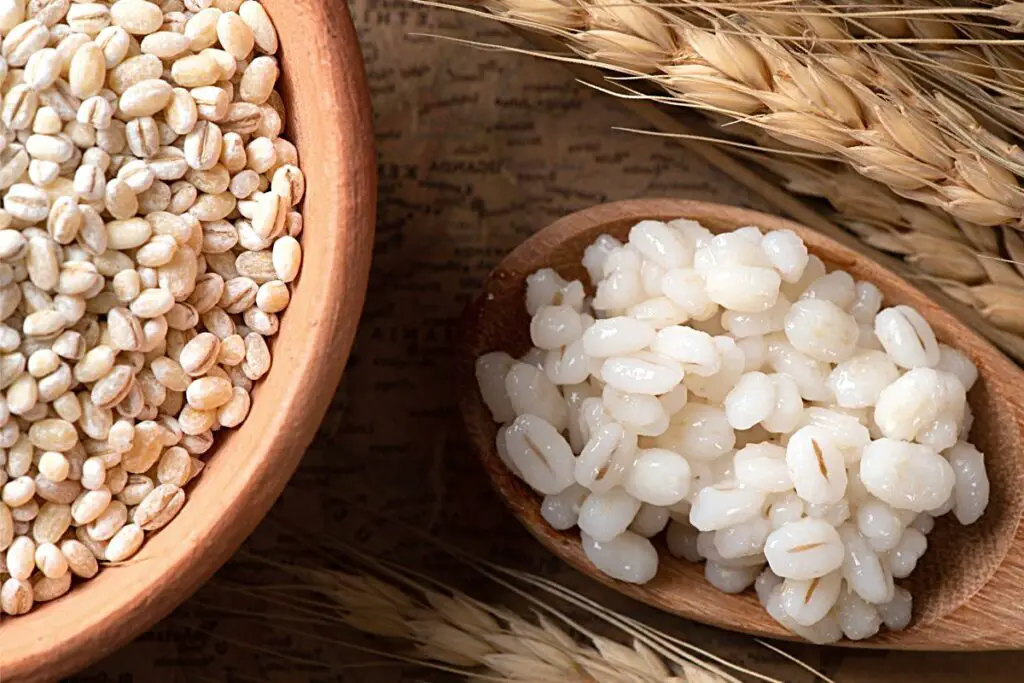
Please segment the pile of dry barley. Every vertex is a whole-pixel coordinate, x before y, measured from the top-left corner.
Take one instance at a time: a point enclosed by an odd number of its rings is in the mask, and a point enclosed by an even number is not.
[[[305,189],[294,146],[280,136],[285,118],[283,102],[274,89],[279,74],[276,31],[260,3],[249,0],[119,0],[110,3],[55,0],[0,0],[0,192],[0,469],[0,612],[15,616],[69,591],[74,577],[91,578],[103,562],[122,562],[137,553],[146,535],[170,522],[186,502],[185,484],[198,475],[218,429],[238,426],[249,413],[251,388],[271,367],[267,338],[275,334],[301,262],[301,216],[296,209]]]

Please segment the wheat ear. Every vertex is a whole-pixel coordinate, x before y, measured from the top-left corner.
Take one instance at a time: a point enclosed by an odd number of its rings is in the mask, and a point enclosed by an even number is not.
[[[773,155],[745,155],[780,176],[793,192],[826,198],[839,211],[829,218],[850,230],[872,246],[903,257],[920,275],[964,304],[977,309],[995,328],[985,333],[1015,358],[1024,359],[1024,340],[1021,336],[1024,285],[1020,265],[1024,252],[1019,234],[1008,224],[995,230],[947,213],[936,206],[906,198],[844,165],[814,159],[819,153],[793,154],[786,142],[828,153],[828,148],[817,147],[800,125],[811,119],[800,112],[781,112],[773,121],[790,121],[791,133],[773,129],[771,137],[757,116],[736,120],[733,112],[747,108],[755,109],[762,104],[736,88],[735,79],[710,65],[680,65],[673,73],[684,76],[696,90],[686,95],[652,95],[637,88],[638,76],[658,68],[651,55],[666,54],[676,39],[659,18],[667,11],[680,13],[695,21],[694,3],[652,6],[630,0],[617,4],[565,3],[560,0],[487,0],[484,11],[528,31],[545,33],[564,43],[574,44],[585,32],[601,54],[618,60],[616,70],[630,73],[633,78],[613,79],[608,89],[589,83],[594,88],[628,99],[687,106],[695,103],[727,133],[749,139]],[[769,3],[772,9],[764,14],[777,24],[772,30],[790,34],[841,35],[828,11],[794,16],[791,4]],[[877,23],[871,27],[899,35],[923,35],[928,29],[920,17],[929,12],[979,13],[1001,11],[1010,5],[974,9],[950,8],[923,2],[921,7],[860,13],[885,15],[902,21],[900,27]],[[1016,178],[1002,167],[962,162],[959,168],[976,184],[997,195],[987,177],[1002,177],[1015,188]],[[915,119],[888,118],[874,122],[913,135],[918,132]],[[892,46],[871,44],[853,53],[858,59],[877,58],[877,50],[892,50]],[[763,19],[755,5],[722,3],[713,6],[748,11],[752,22]],[[912,68],[924,70],[934,59],[912,61]],[[597,67],[610,66],[591,56],[583,61]],[[1005,70],[1006,77],[1022,78],[1023,70]],[[732,57],[737,64],[745,57],[741,47]],[[602,26],[600,34],[587,33],[586,26]],[[614,35],[630,35],[634,39],[623,44]],[[936,68],[948,78],[950,69]],[[755,64],[762,64],[760,55],[754,54]],[[557,54],[532,53],[562,59]]]
[[[826,15],[829,5],[821,3],[822,15],[805,17],[802,35],[820,39],[814,50],[790,42],[785,35],[765,36],[762,15],[717,12],[713,3],[683,2],[666,7],[639,0],[609,3],[582,0],[573,6],[560,0],[485,0],[484,6],[498,16],[536,30],[539,23],[548,22],[542,30],[558,35],[576,52],[596,65],[638,78],[671,94],[676,104],[716,112],[761,128],[784,143],[847,163],[863,175],[883,183],[898,194],[918,202],[940,207],[957,218],[980,225],[1019,224],[1024,197],[1012,168],[1024,171],[1024,151],[1005,141],[968,113],[955,94],[915,90],[915,75],[891,52],[859,46],[845,21]]]
[[[478,572],[508,589],[522,606],[516,609],[485,603],[422,574],[371,557],[347,546],[332,546],[332,558],[349,566],[345,569],[327,569],[280,562],[247,553],[242,558],[276,569],[292,580],[288,583],[248,585],[223,579],[213,581],[222,594],[236,593],[259,600],[266,609],[252,612],[231,605],[218,610],[218,617],[260,618],[268,627],[323,643],[458,674],[472,680],[541,683],[740,683],[744,680],[783,683],[777,679],[720,658],[696,646],[622,616],[548,580],[512,570],[476,565]],[[626,643],[594,633],[554,606],[560,601],[613,628]],[[335,634],[346,628],[383,639],[381,646],[356,644]],[[830,680],[777,648],[770,648],[824,681]],[[210,632],[210,636],[219,637],[240,647],[257,647]],[[399,650],[386,642],[405,643]]]

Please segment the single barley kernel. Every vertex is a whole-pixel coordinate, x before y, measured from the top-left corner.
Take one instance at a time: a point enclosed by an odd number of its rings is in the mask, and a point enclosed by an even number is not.
[[[110,8],[105,4],[89,2],[73,4],[68,8],[66,16],[67,23],[72,30],[78,32],[71,35],[85,34],[95,36],[110,24]]]
[[[256,301],[259,286],[251,279],[246,277],[236,277],[225,282],[224,291],[218,305],[228,313],[233,314],[242,313],[253,305]]]
[[[255,43],[253,31],[236,12],[224,12],[219,16],[216,27],[218,38],[225,51],[238,60],[245,59],[251,51]]]
[[[127,162],[118,169],[117,174],[117,178],[125,182],[132,191],[137,195],[141,194],[150,188],[155,181],[155,175],[152,170],[144,160],[138,159]]]
[[[42,91],[52,86],[59,77],[62,66],[62,58],[59,52],[53,48],[45,48],[36,52],[29,57],[23,76],[27,85],[37,91]]]
[[[102,88],[105,80],[107,67],[106,60],[103,50],[95,43],[87,43],[77,50],[71,59],[68,76],[68,80],[72,94],[81,99],[90,98],[98,94]],[[105,112],[100,115],[99,122],[103,121]],[[87,118],[86,122],[93,122]],[[93,103],[94,108],[99,106]]]
[[[127,482],[118,497],[120,501],[131,507],[139,504],[145,497],[155,486],[151,478],[140,474],[129,474]]]
[[[55,503],[69,505],[74,501],[81,492],[82,488],[78,481],[71,479],[69,473],[69,479],[61,482],[52,482],[41,475],[37,475],[35,479],[36,493],[42,500]]]
[[[67,452],[78,443],[78,437],[74,425],[62,419],[47,419],[35,423],[29,428],[28,437],[32,444],[38,448],[47,451]]]
[[[261,335],[254,333],[250,333],[245,337],[246,355],[241,367],[248,378],[254,381],[262,377],[269,370],[271,361],[269,350],[264,339]]]
[[[90,537],[97,541],[108,541],[127,523],[129,515],[127,506],[119,500],[112,500],[107,508],[94,520],[87,525],[86,530]]]
[[[120,98],[118,107],[120,112],[123,116],[133,118],[153,115],[165,108],[172,97],[173,89],[171,85],[160,79],[149,79],[138,82],[126,89]]]
[[[139,157],[148,159],[157,155],[161,148],[161,140],[159,126],[155,120],[150,115],[130,120],[125,128],[125,135],[126,143],[133,154]],[[153,169],[154,175],[158,172]]]
[[[277,52],[278,46],[278,40],[276,30],[262,5],[255,0],[246,0],[239,8],[238,12],[240,17],[250,28],[253,34],[256,45],[261,52],[271,55]]]
[[[29,137],[25,144],[25,149],[33,159],[54,162],[58,164],[65,162],[72,157],[75,147],[69,138],[58,135],[50,135],[34,134]]]
[[[258,105],[246,102],[234,102],[229,109],[228,113],[220,123],[223,133],[234,132],[244,135],[254,133],[261,123],[261,111]]]
[[[70,528],[72,521],[71,505],[47,501],[42,504],[32,526],[32,536],[36,543],[56,543]]]
[[[71,505],[72,518],[77,526],[81,526],[93,521],[105,510],[110,503],[112,497],[110,491],[105,486],[95,490],[88,490],[81,493]]]
[[[220,341],[217,336],[208,332],[203,332],[187,343],[181,351],[181,367],[188,375],[195,377],[205,374],[216,361],[219,351]],[[168,387],[177,390],[184,390],[174,387]]]
[[[157,477],[160,484],[172,485],[179,488],[184,486],[190,478],[191,468],[191,457],[185,449],[177,446],[168,447],[161,457],[157,467]]]
[[[160,148],[146,160],[158,180],[173,181],[182,178],[188,169],[188,165],[185,159],[183,151],[176,147],[164,147]]]
[[[285,282],[292,282],[297,275],[301,264],[301,247],[296,239],[290,236],[284,236],[277,239],[274,243],[272,253],[272,262],[275,273],[278,279]]]
[[[8,548],[6,554],[7,573],[16,579],[27,580],[35,568],[35,551],[36,545],[30,537],[22,535],[15,538]]]
[[[172,90],[172,95],[164,111],[165,121],[177,135],[186,135],[192,131],[196,124],[199,116],[197,104],[190,92],[184,88],[179,87]]]
[[[164,483],[154,488],[134,510],[132,521],[146,531],[151,531],[161,528],[174,517],[184,504],[185,496],[184,491],[176,485]],[[184,449],[176,449],[182,453],[188,457]]]
[[[259,289],[256,296],[256,305],[263,311],[267,313],[276,313],[282,311],[287,307],[289,300],[289,290],[285,282],[279,280],[275,280],[260,285]]]
[[[41,544],[36,547],[34,557],[36,565],[45,577],[53,579],[60,578],[69,571],[69,564],[67,560],[56,545],[50,542]]]
[[[106,375],[94,384],[90,394],[91,403],[99,408],[110,408],[117,404],[125,398],[130,390],[134,381],[133,370],[129,365],[115,365]]]
[[[24,614],[30,611],[33,605],[33,590],[31,585],[25,580],[14,578],[8,578],[0,588],[0,608],[5,613],[12,616]]]
[[[256,137],[246,146],[247,164],[248,168],[255,171],[259,174],[264,174],[274,167],[277,161],[276,154],[276,150],[271,139],[264,137]]]
[[[104,197],[104,202],[107,212],[116,219],[127,221],[135,215],[138,209],[138,204],[136,196],[127,183],[122,180],[116,178],[107,182]],[[108,243],[108,248],[130,248],[128,247],[118,247],[116,243]],[[108,235],[112,232],[108,224]]]
[[[96,144],[98,148],[109,155],[118,155],[127,147],[126,126],[124,122],[114,119],[106,129],[97,130],[96,137]],[[115,172],[117,168],[113,168],[108,162],[108,171]]]
[[[116,307],[109,310],[107,317],[108,326],[107,330],[110,336],[110,340],[114,348],[126,351],[139,350],[144,342],[144,335],[141,322],[130,310],[120,307]]]
[[[223,141],[220,127],[215,123],[208,121],[199,121],[185,138],[184,151],[187,164],[192,168],[204,170],[212,168],[219,161]]]
[[[221,426],[230,428],[239,425],[247,417],[251,404],[251,399],[249,393],[244,389],[240,387],[233,387],[231,399],[217,410],[217,420]]]
[[[268,100],[279,75],[279,69],[275,58],[267,56],[260,56],[251,61],[243,73],[239,86],[239,95],[244,101],[261,104]]]
[[[217,194],[201,194],[187,213],[200,222],[206,222],[222,220],[228,217],[236,207],[237,201],[228,191]],[[200,239],[197,246],[201,246],[201,229],[195,236]]]
[[[66,559],[70,570],[74,574],[82,578],[92,578],[98,571],[98,565],[97,558],[82,542],[72,539],[61,541],[59,548]]]
[[[191,169],[186,173],[186,180],[194,185],[199,191],[210,194],[219,194],[227,191],[230,185],[231,178],[230,174],[224,166],[218,163],[208,169],[201,170]]]
[[[155,178],[155,173],[153,173],[154,179],[151,186],[141,194],[138,197],[140,213],[148,213],[164,211],[168,208],[171,198],[171,193],[170,186],[166,183]],[[152,168],[148,169],[152,172]]]
[[[158,31],[163,23],[163,14],[158,6],[145,0],[119,0],[110,7],[110,17],[113,24],[122,28],[134,35],[146,35]]]
[[[131,312],[140,318],[145,319],[155,318],[164,315],[169,312],[174,305],[174,299],[169,291],[158,288],[142,290],[130,306]]]
[[[199,321],[199,313],[191,304],[187,303],[183,304],[179,303],[175,303],[171,310],[166,314],[165,319],[168,329],[182,330],[189,330],[195,327]],[[165,330],[164,336],[167,335]]]
[[[106,484],[111,493],[116,496],[121,493],[127,483],[128,473],[118,464],[107,470],[107,480]]]
[[[72,170],[76,168],[83,154],[80,150],[90,148],[96,144],[96,128],[91,124],[87,122],[80,122],[76,119],[69,121],[63,128],[63,133],[75,146],[72,157],[67,161],[61,164],[62,171]]]
[[[192,88],[213,85],[220,79],[221,69],[216,59],[211,54],[193,54],[191,55],[183,56],[175,60],[171,67],[171,76],[176,84],[184,88]]]
[[[232,399],[232,386],[229,380],[221,378],[208,376],[198,378],[192,381],[186,391],[186,398],[190,406],[199,410],[212,410],[220,407]]]
[[[163,60],[171,60],[183,54],[189,50],[191,41],[184,34],[173,31],[161,31],[145,36],[140,43],[140,48],[143,53],[152,54]]]
[[[45,602],[56,599],[69,591],[72,583],[72,576],[70,572],[66,572],[60,576],[55,578],[43,576],[34,580],[32,586],[34,602]]]
[[[91,554],[98,560],[105,560],[105,550],[108,542],[97,541],[88,535],[86,526],[75,527],[75,538],[88,549]]]
[[[26,9],[24,0],[8,0],[0,5],[0,34],[6,35],[16,26],[25,20],[26,16]]]
[[[181,411],[178,417],[179,424],[184,434],[191,436],[196,436],[211,429],[216,423],[216,410],[203,410],[195,408],[190,405],[186,405]]]
[[[69,471],[69,464],[67,459],[61,452],[49,451],[41,455],[38,465],[39,472],[48,479],[54,482],[59,482],[63,481],[67,478]]]
[[[45,191],[32,185],[21,183],[11,185],[3,199],[4,209],[15,218],[30,223],[34,223],[44,220],[49,213],[50,203]]]
[[[106,543],[105,558],[108,562],[120,562],[128,559],[136,553],[141,546],[144,535],[143,530],[137,525],[133,523],[124,526]]]
[[[33,448],[31,442],[23,436],[18,438],[15,444],[10,447],[6,455],[7,473],[12,477],[21,477],[29,473],[33,460]]]
[[[217,42],[217,22],[222,12],[215,8],[207,8],[198,12],[187,21],[184,33],[191,41],[190,48],[197,52],[209,47]]]
[[[35,185],[39,187],[47,187],[53,184],[57,179],[60,173],[60,165],[56,162],[33,158],[30,162],[28,172],[29,180]]]
[[[39,505],[34,498],[26,503],[11,510],[12,518],[15,522],[32,522],[37,516],[39,512]]]
[[[10,66],[18,67],[25,66],[32,55],[46,46],[49,39],[49,31],[43,23],[31,18],[15,26],[5,37],[0,52]]]

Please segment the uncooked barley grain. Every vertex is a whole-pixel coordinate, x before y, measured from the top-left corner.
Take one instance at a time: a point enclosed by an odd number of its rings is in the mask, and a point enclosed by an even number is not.
[[[714,236],[693,220],[643,221],[631,228],[626,243],[604,234],[585,250],[582,261],[597,294],[588,298],[580,281],[567,281],[550,268],[528,276],[525,295],[533,349],[518,360],[499,349],[478,357],[475,370],[483,400],[497,424],[496,451],[510,470],[542,495],[541,516],[557,530],[579,527],[585,555],[601,571],[623,582],[644,583],[655,577],[659,557],[649,538],[665,530],[671,555],[705,563],[705,579],[723,592],[738,593],[753,585],[768,614],[797,635],[816,642],[867,638],[881,628],[902,629],[911,618],[911,594],[893,582],[911,574],[926,549],[934,518],[951,510],[963,525],[978,521],[988,504],[989,486],[983,455],[967,441],[972,419],[966,397],[979,372],[967,356],[939,342],[925,319],[908,305],[884,308],[881,290],[842,271],[829,272],[794,233],[748,227]],[[238,271],[260,284],[256,306],[267,311],[265,289],[287,281],[293,245],[280,238],[270,259],[279,279],[264,276],[260,250],[237,259]],[[254,225],[266,231],[272,206],[258,197],[251,209]],[[271,185],[287,182],[283,165]]]
[[[276,32],[259,2],[150,2],[146,0],[23,2],[0,3],[0,75],[13,70],[0,91],[0,121],[10,133],[0,158],[0,390],[0,554],[0,613],[21,614],[72,589],[72,577],[92,578],[104,562],[122,562],[138,552],[146,534],[171,522],[186,502],[186,485],[201,471],[217,430],[239,426],[250,412],[252,385],[271,369],[271,353],[264,337],[275,333],[301,265],[301,216],[296,209],[306,190],[293,145],[281,139],[282,119]]]

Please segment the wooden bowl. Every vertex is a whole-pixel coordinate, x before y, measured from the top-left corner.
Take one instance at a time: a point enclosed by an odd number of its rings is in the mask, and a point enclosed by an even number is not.
[[[372,249],[376,196],[376,167],[369,93],[355,31],[344,4],[322,1],[262,0],[279,32],[283,95],[288,111],[285,134],[297,147],[308,185],[304,203],[303,267],[273,346],[273,368],[254,390],[252,410],[244,425],[220,437],[204,471],[192,486],[185,507],[171,524],[148,537],[141,551],[125,565],[105,568],[93,579],[74,586],[68,595],[18,618],[5,618],[0,629],[0,678],[6,683],[51,680],[68,675],[117,650],[183,602],[235,552],[279,496],[315,433],[339,381],[352,344],[365,295]]]
[[[667,611],[705,623],[767,637],[794,638],[767,615],[751,591],[735,596],[716,591],[703,577],[703,566],[670,556],[660,540],[660,567],[656,578],[645,585],[624,584],[597,571],[584,554],[577,530],[562,533],[551,528],[540,515],[541,497],[507,469],[494,449],[497,427],[482,400],[474,377],[474,360],[485,352],[503,350],[517,357],[530,348],[529,319],[525,306],[525,276],[549,266],[567,278],[590,282],[580,262],[584,248],[605,232],[624,240],[631,226],[643,219],[669,220],[682,217],[698,220],[715,233],[750,225],[795,231],[829,269],[842,268],[858,279],[872,281],[882,290],[887,305],[909,304],[928,320],[940,341],[962,350],[979,368],[979,380],[968,396],[976,419],[970,438],[985,454],[992,495],[983,519],[968,527],[961,526],[949,515],[939,519],[928,539],[930,547],[910,579],[899,582],[914,594],[914,620],[904,632],[883,632],[866,642],[839,644],[900,649],[995,649],[1024,646],[1024,614],[1019,594],[1024,568],[1024,539],[1017,532],[1024,506],[1024,407],[1022,403],[1023,373],[992,346],[904,280],[854,250],[794,222],[745,209],[693,201],[648,199],[624,201],[591,207],[558,220],[516,248],[491,274],[481,295],[464,316],[462,344],[457,356],[456,377],[460,406],[470,440],[492,482],[513,513],[543,545],[577,569],[627,595]]]

